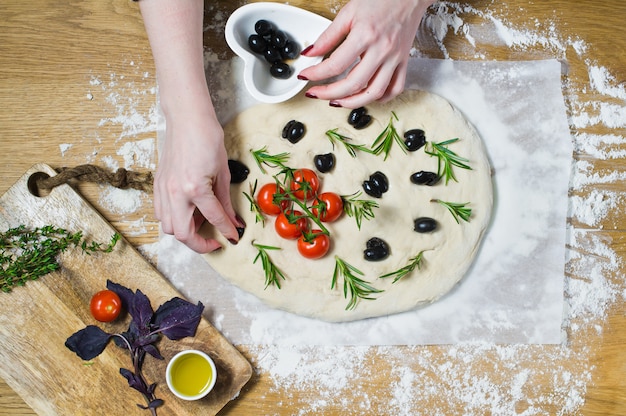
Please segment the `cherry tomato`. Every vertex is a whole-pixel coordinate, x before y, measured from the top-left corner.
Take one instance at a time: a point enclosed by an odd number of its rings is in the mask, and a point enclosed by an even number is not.
[[[103,290],[96,293],[92,298],[90,302],[90,309],[91,313],[95,319],[101,322],[110,322],[116,319],[119,315],[122,308],[122,304],[121,300],[117,294],[110,290]]]
[[[300,211],[294,210],[292,211],[287,211],[284,213],[281,212],[276,218],[274,223],[277,234],[283,238],[295,240],[300,237],[303,231],[306,230],[307,224],[307,220]],[[297,217],[299,217],[292,222],[289,221],[290,217],[292,220]]]
[[[257,203],[259,207],[265,214],[270,215],[279,215],[282,211],[281,206],[274,203],[274,195],[283,193],[283,189],[279,187],[276,183],[267,183],[260,188],[257,194]],[[285,201],[285,205],[289,202]]]
[[[304,201],[306,191],[306,200],[312,199],[316,194],[320,186],[320,182],[316,173],[310,169],[303,168],[294,171],[293,178],[290,187],[295,197]]]
[[[338,219],[343,212],[343,200],[338,194],[330,192],[325,192],[318,195],[315,199],[315,204],[312,209],[312,213],[323,222],[332,222]]]
[[[297,240],[297,247],[300,254],[304,257],[310,259],[318,259],[324,256],[329,251],[330,245],[330,240],[329,235],[323,234],[321,230],[313,230],[314,237],[309,241],[306,241],[304,234]]]

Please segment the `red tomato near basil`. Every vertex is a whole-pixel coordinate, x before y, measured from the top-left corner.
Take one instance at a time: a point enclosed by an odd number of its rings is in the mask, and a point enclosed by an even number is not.
[[[314,230],[310,233],[314,235],[308,242],[303,234],[297,241],[297,247],[300,254],[307,259],[319,259],[326,255],[330,248],[330,238],[320,230]]]
[[[116,319],[120,315],[122,308],[122,304],[121,300],[117,294],[110,290],[103,290],[96,293],[92,298],[90,302],[90,309],[91,313],[95,319],[101,322],[110,322]]]
[[[307,227],[307,220],[300,211],[294,210],[292,211],[287,211],[284,213],[280,213],[275,219],[275,230],[279,236],[286,239],[290,239],[294,240],[300,237],[302,233]]]
[[[315,199],[315,203],[312,208],[312,213],[323,222],[332,222],[338,219],[343,212],[343,200],[338,194],[331,192],[325,192],[318,195]]]
[[[306,195],[306,200],[310,200],[316,195],[320,185],[320,181],[316,173],[310,169],[303,168],[294,171],[293,175],[293,179],[289,188],[292,190],[295,197],[301,200],[305,200]]]
[[[283,190],[275,183],[267,183],[260,188],[257,194],[257,203],[262,212],[268,215],[279,215],[282,211],[281,206],[274,203],[275,195],[283,194]]]

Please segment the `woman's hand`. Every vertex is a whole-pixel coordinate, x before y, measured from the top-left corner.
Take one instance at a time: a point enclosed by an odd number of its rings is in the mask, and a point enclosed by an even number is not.
[[[162,109],[166,119],[166,135],[154,183],[154,204],[156,217],[161,221],[163,231],[174,236],[197,252],[204,253],[220,248],[218,240],[205,238],[198,233],[200,225],[206,220],[211,224],[232,243],[239,241],[236,227],[245,226],[236,216],[231,204],[229,189],[230,178],[222,128],[217,120],[205,77],[203,53],[203,14],[204,2],[200,0],[173,1],[169,0],[141,0],[139,4],[149,38],[157,72]]]
[[[230,193],[230,175],[223,138],[223,130],[213,112],[194,112],[170,117],[166,119],[167,126],[165,143],[162,150],[154,184],[154,205],[156,217],[161,221],[162,230],[167,234],[172,234],[196,252],[203,253],[212,251],[221,247],[220,243],[213,239],[206,239],[198,233],[199,228],[205,220],[212,224],[217,230],[233,243],[237,242],[238,236],[236,228],[245,226],[237,217],[231,204]]]
[[[307,56],[321,56],[333,52],[330,56],[319,64],[305,69],[297,76],[312,81],[323,81],[340,75],[349,69],[346,77],[326,85],[313,86],[307,92],[307,96],[331,101],[329,105],[351,108],[356,108],[377,100],[388,101],[403,91],[405,82],[409,53],[419,25],[427,7],[434,3],[434,0],[352,0],[342,8],[333,22],[320,36],[313,46],[302,52]]]

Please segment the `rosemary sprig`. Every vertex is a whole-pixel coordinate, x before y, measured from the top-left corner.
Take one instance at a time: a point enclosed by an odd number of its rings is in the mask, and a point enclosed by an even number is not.
[[[459,218],[469,223],[469,220],[471,215],[472,209],[466,206],[470,202],[463,203],[449,202],[443,201],[439,199],[432,199],[431,202],[435,202],[447,208],[454,218],[457,223],[460,223]]]
[[[254,213],[255,217],[255,223],[260,223],[265,227],[265,217],[262,212],[257,202],[256,203],[255,195],[258,183],[258,180],[255,180],[254,185],[251,183],[249,184],[250,194],[243,192],[244,195],[250,204],[250,210]]]
[[[254,158],[254,159],[262,173],[268,173],[263,166],[264,165],[274,168],[279,168],[283,169],[287,167],[285,164],[289,159],[289,153],[285,152],[273,155],[268,153],[267,145],[262,148],[257,150],[250,150]]]
[[[374,209],[379,207],[378,203],[372,200],[366,199],[359,199],[363,192],[359,191],[353,194],[345,196],[341,196],[344,205],[343,206],[344,212],[349,216],[354,218],[357,224],[358,229],[360,230],[363,219],[368,220],[375,218]]]
[[[386,274],[378,277],[382,279],[389,277],[394,277],[392,284],[400,280],[417,268],[420,270],[423,259],[423,250],[417,254],[418,255],[410,259],[407,265],[395,271]]]
[[[397,142],[400,146],[404,153],[406,153],[407,149],[406,145],[398,133],[393,123],[393,120],[399,120],[396,114],[392,110],[392,115],[387,125],[372,144],[372,153],[376,155],[385,154],[384,159],[385,161],[389,155],[393,142]]]
[[[343,287],[344,297],[347,298],[349,292],[350,298],[345,310],[351,310],[355,308],[359,299],[374,300],[375,298],[369,296],[371,295],[383,292],[383,290],[376,289],[367,282],[360,278],[359,276],[363,276],[363,272],[339,258],[338,256],[335,256],[336,263],[331,284],[331,289],[334,289],[337,284],[338,277],[343,277],[344,284]]]
[[[23,286],[28,280],[35,280],[42,276],[57,270],[61,267],[58,261],[58,255],[71,247],[80,247],[85,254],[91,254],[97,252],[111,252],[121,237],[119,233],[115,233],[107,245],[94,242],[89,243],[84,239],[81,231],[74,233],[51,225],[29,229],[23,225],[16,227],[0,233],[0,291],[7,293],[17,286]]]
[[[453,171],[453,166],[465,169],[471,170],[470,166],[465,163],[470,161],[469,160],[459,156],[454,152],[450,150],[447,146],[454,143],[460,139],[456,138],[437,143],[429,142],[431,150],[425,149],[425,152],[430,155],[438,157],[438,168],[437,175],[445,177],[445,183],[447,184],[450,179],[458,182]]]
[[[335,144],[338,142],[344,145],[344,146],[348,152],[353,158],[356,157],[356,151],[362,151],[368,153],[373,153],[367,146],[360,144],[354,144],[348,141],[352,140],[352,139],[337,132],[337,129],[335,129],[326,131],[326,135],[332,143],[334,149]]]
[[[273,176],[277,183],[284,191],[279,194],[275,194],[274,203],[279,206],[287,206],[292,207],[296,205],[301,209],[303,213],[302,217],[309,218],[319,227],[323,234],[328,235],[330,234],[329,230],[323,223],[318,216],[314,215],[312,211],[313,206],[307,206],[306,202],[298,198],[290,188],[289,183],[294,180],[294,169],[286,167],[278,174]],[[307,181],[299,182],[300,189],[306,196],[311,190],[310,184]],[[305,240],[310,241],[313,236],[305,230]],[[290,219],[291,224],[292,223],[298,220],[297,216]],[[283,180],[280,179],[280,176],[284,176]]]
[[[275,285],[279,289],[281,288],[280,283],[280,279],[286,280],[283,273],[271,260],[267,251],[270,250],[280,250],[279,247],[264,245],[252,242],[252,245],[257,248],[258,252],[252,264],[256,263],[260,258],[265,276],[265,289],[270,285]]]

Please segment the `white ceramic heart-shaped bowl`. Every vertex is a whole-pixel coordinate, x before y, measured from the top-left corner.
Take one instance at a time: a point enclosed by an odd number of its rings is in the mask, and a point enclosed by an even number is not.
[[[330,20],[311,12],[292,6],[279,3],[261,2],[248,4],[239,8],[233,12],[226,23],[225,32],[226,40],[229,46],[244,62],[244,72],[243,77],[246,88],[255,99],[267,103],[276,103],[286,101],[300,92],[308,82],[297,78],[297,74],[304,69],[320,62],[323,57],[307,57],[301,55],[289,63],[293,69],[292,75],[287,79],[277,79],[270,74],[269,65],[263,57],[252,52],[248,45],[248,37],[255,33],[255,23],[262,19],[271,22],[274,26],[287,34],[300,46],[301,50],[314,43],[318,37],[330,24]]]

